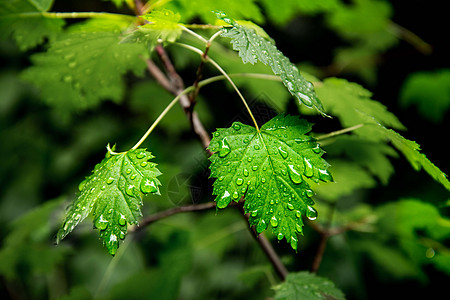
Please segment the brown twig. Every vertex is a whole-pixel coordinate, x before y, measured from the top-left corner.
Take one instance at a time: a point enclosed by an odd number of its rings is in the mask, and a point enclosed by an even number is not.
[[[190,212],[203,211],[212,209],[216,207],[216,202],[206,202],[208,203],[196,204],[190,205],[177,207],[160,212],[150,216],[144,219],[140,222],[139,226],[129,228],[129,231],[134,232],[139,231],[145,228],[151,224],[157,221],[165,218],[179,213]]]

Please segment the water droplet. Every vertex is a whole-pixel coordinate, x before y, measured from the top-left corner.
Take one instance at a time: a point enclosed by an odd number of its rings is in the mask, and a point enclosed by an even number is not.
[[[254,210],[251,212],[251,216],[253,217],[256,217],[258,213],[258,210]]]
[[[227,191],[225,191],[221,198],[217,200],[217,207],[220,208],[224,208],[229,204],[231,200],[230,198],[231,196],[229,192]]]
[[[278,221],[276,217],[274,215],[270,220],[271,226],[273,227],[277,227],[278,225]]]
[[[296,223],[295,225],[295,229],[298,233],[302,233],[302,226],[300,224]]]
[[[100,214],[100,216],[95,222],[95,227],[101,230],[105,230],[107,228],[109,221],[104,219],[102,214],[101,216]]]
[[[277,234],[277,239],[279,240],[283,239],[284,235],[284,234],[280,232],[280,233]]]
[[[283,149],[281,148],[283,147],[279,147],[278,149],[280,154],[283,158],[284,159],[286,159],[288,156],[288,152]]]
[[[68,64],[69,68],[73,68],[76,67],[77,63],[74,61],[72,62],[71,62]]]
[[[221,140],[219,152],[219,157],[223,158],[224,157],[228,155],[231,151],[230,145],[228,143],[226,139],[227,138],[225,138]]]
[[[119,233],[119,237],[122,241],[124,239],[126,234],[124,234],[126,233],[122,231]]]
[[[295,169],[294,165],[288,165],[288,173],[291,180],[294,184],[299,184],[303,182],[303,179],[301,174]]]
[[[272,205],[275,203],[273,199],[271,199],[269,203]]]
[[[313,149],[312,147],[313,152],[317,154],[321,152],[321,150],[319,144],[317,144]]]
[[[135,186],[134,185],[130,185],[126,188],[125,193],[130,196],[134,196],[134,195],[133,191]]]
[[[297,250],[298,239],[294,236],[291,236],[291,243],[290,241],[291,247],[295,250]]]
[[[119,219],[118,222],[121,226],[125,226],[126,224],[126,218],[125,216],[121,214]]]
[[[314,220],[316,219],[318,214],[316,210],[312,207],[311,206],[307,206],[307,208],[306,215],[309,220]]]
[[[126,170],[126,174],[130,174],[132,170],[129,168],[127,169]]]
[[[289,210],[293,210],[294,208],[294,207],[291,203],[287,203],[287,207]]]
[[[265,219],[261,219],[256,226],[256,231],[259,233],[263,232],[267,227],[267,225],[265,221],[263,220]]]
[[[112,208],[110,209],[109,209],[107,213],[110,214],[112,214],[113,210]]]
[[[234,130],[239,131],[241,129],[241,125],[237,123],[234,123],[232,126]]]
[[[236,180],[236,184],[240,186],[241,185],[243,184],[244,180],[241,178],[237,178]]]
[[[158,192],[158,188],[156,182],[147,178],[143,178],[140,184],[140,188],[141,192],[145,194],[150,193],[154,193]]]
[[[78,187],[79,191],[82,191],[85,186],[86,186],[87,180],[88,179],[85,179],[81,182],[80,183]]]
[[[299,99],[301,99],[301,102],[305,105],[309,107],[313,106],[312,105],[312,101],[309,96],[302,94],[304,93],[299,92],[296,94]]]
[[[106,181],[106,182],[108,185],[113,183],[114,182],[114,178],[113,177],[109,177]]]
[[[261,178],[261,182],[264,183],[266,182],[266,180],[263,176],[263,178]]]
[[[313,170],[312,164],[311,164],[310,160],[305,157],[303,158],[304,168],[304,175],[308,177],[312,177],[314,175]]]
[[[243,170],[243,174],[246,178],[249,174],[249,171],[246,169]]]
[[[255,165],[253,167],[252,165],[252,170],[255,171],[259,168],[257,167],[259,166]]]
[[[135,174],[134,174],[130,176],[130,179],[133,180],[135,179],[137,175]]]
[[[71,75],[66,75],[63,77],[63,81],[67,83],[71,82],[73,78],[72,77]]]
[[[219,181],[223,181],[225,177],[225,175],[224,177],[223,175],[218,178]]]
[[[135,156],[139,159],[141,159],[145,157],[146,155],[146,153],[145,152],[141,152],[139,153]]]
[[[248,157],[247,160],[249,162],[251,162],[252,161],[252,157]]]
[[[260,146],[258,145],[254,145],[254,149],[256,150],[259,150],[260,148]]]
[[[218,131],[217,131],[213,133],[214,137],[219,137],[220,136],[220,132]]]
[[[147,166],[148,162],[146,161],[142,161],[144,162],[141,162],[140,166],[141,164],[141,167],[143,167]]]
[[[237,199],[239,198],[239,193],[235,191],[236,192],[233,192],[232,198],[236,200]]]
[[[329,170],[325,170],[319,169],[319,179],[323,181],[333,181],[333,179],[331,175],[328,171]]]
[[[314,192],[311,190],[306,190],[306,196],[308,197],[310,197],[314,196]]]

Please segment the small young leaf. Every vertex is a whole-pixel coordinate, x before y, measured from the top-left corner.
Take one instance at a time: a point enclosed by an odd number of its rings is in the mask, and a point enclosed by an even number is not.
[[[148,23],[138,27],[137,29],[126,36],[123,40],[124,43],[144,43],[150,51],[161,41],[175,42],[180,36],[182,32],[182,29],[179,25],[180,15],[164,8],[163,10],[155,10],[148,14],[142,16]]]
[[[241,58],[244,63],[250,62],[252,64],[256,63],[258,60],[271,67],[274,74],[279,75],[283,83],[294,97],[301,103],[310,108],[313,107],[322,114],[325,114],[321,102],[317,97],[314,90],[313,85],[302,76],[295,65],[291,63],[287,57],[282,54],[272,42],[257,34],[254,29],[243,26],[234,20],[228,17],[223,13],[217,13],[218,18],[233,26],[223,28],[223,32],[221,36],[230,38],[233,45],[233,49],[238,51]]]
[[[58,243],[92,212],[95,226],[100,230],[100,235],[110,254],[114,255],[119,245],[119,240],[124,239],[127,232],[127,224],[137,224],[141,213],[140,208],[142,201],[141,193],[146,194],[150,193],[159,194],[159,181],[156,177],[160,175],[160,171],[156,168],[156,164],[148,161],[155,156],[144,149],[138,149],[114,155],[108,152],[104,160],[95,167],[92,175],[88,177],[79,185],[80,195],[67,213],[65,221],[58,233],[57,238]]]
[[[316,276],[316,275],[306,272],[299,272],[297,273],[291,273],[286,276],[286,281],[275,288],[276,292],[274,299],[279,300],[301,299],[304,300],[328,300],[326,299],[344,300],[345,297],[341,290],[335,287],[334,283],[325,278]]]
[[[313,221],[317,216],[317,211],[313,208],[314,202],[311,198],[313,193],[305,179],[308,178],[314,181],[333,181],[328,169],[328,163],[320,157],[324,153],[313,138],[305,134],[311,130],[311,124],[294,116],[279,115],[262,126],[259,132],[253,127],[236,122],[229,128],[221,128],[214,132],[209,149],[214,153],[211,157],[211,176],[216,178],[213,193],[216,197],[217,207],[224,208],[232,201],[238,202],[241,197],[245,197],[245,212],[250,214],[249,225],[255,225],[257,233],[261,233],[270,225],[280,241],[284,236],[293,249],[297,250],[297,233],[301,234],[303,224],[301,216],[306,216]]]

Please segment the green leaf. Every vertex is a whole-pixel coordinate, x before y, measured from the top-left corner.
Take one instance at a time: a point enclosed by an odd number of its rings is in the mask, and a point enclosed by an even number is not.
[[[54,38],[57,33],[61,32],[62,28],[65,24],[64,20],[60,19],[46,18],[40,13],[47,11],[53,1],[49,0],[35,0],[31,1],[19,0],[14,0],[10,1],[0,1],[0,39],[8,39],[11,35],[21,50],[24,51],[32,48],[44,42],[45,38]]]
[[[328,159],[331,165],[330,171],[332,171],[335,182],[318,184],[313,187],[318,196],[322,199],[330,201],[338,201],[341,197],[349,195],[355,191],[355,190],[372,188],[376,185],[376,181],[369,173],[369,172],[356,163],[339,159]]]
[[[145,63],[141,58],[146,56],[146,51],[141,45],[133,44],[119,44],[119,32],[74,32],[62,36],[53,42],[48,52],[32,55],[34,65],[24,71],[23,78],[37,86],[40,90],[43,100],[47,103],[63,113],[69,113],[77,110],[95,107],[103,100],[107,99],[117,102],[122,100],[125,88],[122,76],[129,71],[133,71],[137,75],[141,75],[145,68]]]
[[[221,128],[214,132],[209,148],[214,154],[210,157],[211,163],[211,177],[217,178],[214,184],[213,194],[217,196],[215,200],[218,208],[225,208],[232,201],[238,202],[241,197],[245,197],[245,212],[250,214],[250,225],[255,225],[258,233],[262,232],[270,225],[280,241],[284,236],[293,249],[297,249],[297,233],[302,233],[303,224],[301,216],[305,216],[312,220],[317,217],[317,213],[313,206],[314,202],[311,198],[314,194],[306,180],[308,178],[314,181],[331,181],[332,177],[327,170],[328,166],[327,162],[321,158],[323,152],[313,138],[306,135],[311,130],[311,124],[294,116],[279,115],[263,125],[259,132],[253,127],[236,122],[229,128]]]
[[[287,275],[285,282],[276,287],[276,293],[274,299],[277,300],[289,300],[293,299],[314,300],[345,299],[345,297],[341,290],[335,287],[334,283],[325,278],[306,272],[300,272],[296,273],[291,273]]]
[[[48,240],[55,228],[54,213],[62,203],[63,198],[58,198],[46,202],[16,219],[12,224],[12,229],[2,242],[2,246],[0,250],[0,274],[10,279],[15,278],[21,278],[23,275],[23,271],[20,266],[26,265],[28,269],[34,273],[41,274],[47,273],[59,263],[63,260],[67,249],[60,248],[56,249]]]
[[[368,170],[371,174],[375,176],[380,180],[382,184],[387,184],[390,177],[394,172],[394,169],[388,157],[398,157],[397,152],[390,146],[383,143],[379,143],[365,140],[358,136],[350,135],[336,137],[333,143],[326,147],[326,150],[328,157],[337,156],[344,156],[354,162]]]
[[[402,136],[398,133],[393,130],[378,126],[378,130],[385,134],[385,135],[398,150],[403,154],[413,167],[417,171],[423,168],[432,178],[440,183],[448,190],[450,190],[450,183],[448,179],[446,174],[443,172],[427,158],[424,154],[420,152],[420,146],[415,142],[407,139]]]
[[[405,108],[413,105],[417,106],[419,113],[429,120],[437,123],[443,120],[444,115],[450,108],[450,69],[443,69],[432,72],[421,72],[411,73],[405,81],[402,87],[400,97],[401,103]]]
[[[152,51],[155,46],[161,41],[175,42],[180,36],[182,32],[182,29],[179,25],[180,15],[164,8],[163,10],[155,10],[148,14],[142,16],[148,23],[138,27],[137,29],[127,35],[123,40],[124,43],[140,43],[144,44]]]
[[[402,124],[395,115],[388,111],[384,105],[377,101],[371,99],[372,93],[356,83],[349,82],[345,79],[329,78],[317,85],[316,90],[318,96],[323,103],[326,109],[330,114],[338,117],[343,127],[349,127],[361,124],[373,124],[377,126],[364,126],[354,131],[354,133],[369,140],[379,141],[385,139],[384,135],[380,133],[376,127],[380,124],[386,126],[398,129],[405,129]]]
[[[138,149],[114,155],[108,152],[104,160],[95,167],[92,175],[86,178],[79,186],[80,194],[77,199],[67,213],[65,221],[57,234],[57,243],[73,230],[75,226],[85,219],[88,215],[92,214],[94,218],[94,226],[100,230],[100,235],[110,254],[114,255],[119,245],[119,240],[124,239],[127,232],[127,224],[138,224],[138,218],[142,216],[140,208],[142,201],[141,194],[159,194],[159,181],[156,177],[161,174],[154,163],[148,161],[155,156],[144,149]]]
[[[264,22],[264,17],[258,5],[255,0],[233,0],[221,1],[199,0],[194,1],[190,0],[172,0],[165,4],[164,7],[181,13],[183,22],[191,22],[197,18],[208,24],[213,24],[216,20],[215,15],[211,12],[218,11],[225,11],[239,19],[252,20],[256,22]]]
[[[335,11],[341,4],[339,0],[317,0],[313,1],[307,0],[298,0],[294,1],[290,0],[279,0],[275,1],[271,0],[260,0],[262,6],[263,6],[268,17],[274,24],[284,25],[293,18],[300,13],[305,14],[313,14],[321,12]]]
[[[231,38],[233,49],[238,51],[241,58],[244,63],[250,62],[252,64],[256,63],[258,60],[271,67],[274,74],[279,75],[283,83],[294,97],[301,103],[310,108],[315,107],[321,114],[325,114],[321,102],[317,97],[312,84],[303,77],[299,72],[296,66],[290,62],[288,58],[282,54],[272,42],[257,34],[255,30],[239,24],[235,21],[228,17],[223,13],[217,13],[218,18],[233,26],[223,28],[224,33],[220,36]]]

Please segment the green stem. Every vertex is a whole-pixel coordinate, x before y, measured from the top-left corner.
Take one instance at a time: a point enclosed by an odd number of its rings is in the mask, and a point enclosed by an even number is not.
[[[340,135],[353,131],[362,127],[366,125],[364,124],[360,123],[362,124],[358,124],[351,127],[346,128],[336,131],[331,132],[327,134],[326,134],[316,137],[316,140],[320,141],[321,140],[327,139],[332,137]]]
[[[186,94],[193,90],[193,86],[190,86],[182,91],[182,92],[175,97],[153,123],[142,137],[130,150],[134,150],[138,148],[147,138],[153,130],[173,106],[177,103],[181,96]]]
[[[100,12],[73,12],[69,13],[55,12],[25,12],[23,13],[14,14],[14,16],[21,18],[37,17],[42,16],[48,18],[68,19],[87,18],[94,18],[113,19],[115,20],[120,19],[124,19],[135,20],[136,17],[128,15]]]
[[[254,124],[257,131],[259,132],[259,127],[244,97],[230,77],[222,68],[219,64],[209,57],[208,57],[206,58],[205,58],[207,62],[211,63],[219,72],[223,74],[223,75],[232,86],[241,99],[249,114]],[[190,45],[185,44],[176,42],[175,44],[190,50],[197,53],[201,56],[203,56],[203,52],[199,49]]]
[[[262,79],[281,82],[280,76],[261,73],[233,73],[227,75],[231,78],[237,77],[246,78]],[[223,75],[216,75],[218,76],[211,77],[203,80],[199,82],[199,87],[202,87],[208,84],[226,79],[227,78]]]

